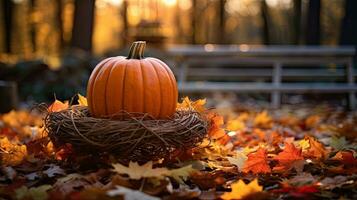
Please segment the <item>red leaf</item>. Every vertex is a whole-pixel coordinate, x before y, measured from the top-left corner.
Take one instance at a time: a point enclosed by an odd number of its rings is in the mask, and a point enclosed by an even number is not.
[[[246,173],[250,172],[250,171],[254,173],[254,174],[261,173],[270,173],[271,171],[271,169],[267,161],[267,153],[265,149],[260,148],[254,153],[250,153],[248,156],[248,158],[244,166],[242,171]]]
[[[285,147],[283,151],[278,154],[278,155],[273,159],[278,161],[278,165],[277,166],[273,168],[273,170],[278,171],[287,171],[292,169],[293,168],[297,169],[295,170],[299,172],[303,171],[304,159],[302,155],[302,151],[300,148],[296,148],[293,143],[285,143]]]

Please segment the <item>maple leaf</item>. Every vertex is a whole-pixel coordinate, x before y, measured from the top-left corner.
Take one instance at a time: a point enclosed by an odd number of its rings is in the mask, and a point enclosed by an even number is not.
[[[253,121],[254,126],[256,127],[267,128],[271,128],[272,124],[272,118],[271,118],[266,110],[262,111],[262,112],[257,114]]]
[[[68,101],[65,101],[64,103],[58,100],[56,100],[48,107],[48,111],[51,112],[58,112],[66,109],[70,106],[69,105]]]
[[[324,159],[326,158],[328,153],[323,144],[319,142],[316,138],[309,136],[306,135],[303,141],[300,141],[303,147],[303,155],[307,157],[319,159]]]
[[[192,165],[189,165],[176,169],[169,170],[169,171],[166,175],[171,177],[175,179],[177,182],[182,183],[184,182],[182,180],[186,181],[190,174],[191,174],[196,171],[196,170],[192,168]]]
[[[166,168],[153,168],[153,163],[154,162],[150,161],[140,166],[138,163],[134,162],[130,162],[128,167],[125,166],[118,163],[111,165],[115,168],[111,171],[113,171],[119,174],[126,174],[128,175],[130,179],[138,180],[142,178],[152,178],[163,179],[166,175],[175,179],[179,182],[183,182],[182,181],[181,179],[186,180],[189,175],[194,171],[195,171],[192,167],[192,165],[185,166],[177,169],[170,170]]]
[[[303,171],[303,167],[305,163],[304,157],[302,155],[302,151],[300,148],[296,148],[293,143],[285,143],[285,147],[283,151],[278,154],[275,158],[273,159],[278,161],[278,165],[273,168],[274,171],[286,171],[290,170],[294,168],[297,172],[301,172]]]
[[[137,180],[143,178],[155,177],[160,179],[164,177],[168,172],[169,170],[166,168],[153,168],[153,163],[154,162],[150,161],[140,166],[138,163],[134,162],[130,162],[128,167],[125,166],[118,163],[117,164],[113,164],[114,169],[113,171],[119,174],[127,174],[131,180],[132,179]]]
[[[343,164],[348,167],[350,166],[351,167],[357,167],[357,160],[354,156],[354,152],[348,151],[340,151],[331,159],[338,160]]]
[[[265,149],[261,148],[260,148],[256,151],[258,152],[248,154],[248,158],[243,167],[243,172],[247,173],[251,171],[252,172],[255,174],[260,173],[270,173],[271,171],[271,169],[267,161],[267,153]]]
[[[78,97],[78,105],[83,106],[88,106],[87,98],[78,93],[77,95]]]
[[[0,146],[1,162],[3,165],[7,165],[14,166],[20,164],[24,159],[27,155],[27,149],[26,145],[21,145],[14,143],[10,142],[7,137],[5,137],[0,139]]]
[[[160,200],[160,198],[148,195],[142,192],[137,190],[133,190],[125,187],[120,186],[116,186],[116,188],[112,190],[107,191],[107,195],[111,197],[119,196],[120,195],[124,197],[124,199],[129,200],[143,200],[141,199],[150,200]]]
[[[178,103],[177,105],[177,109],[185,110],[190,109],[192,109],[200,113],[202,113],[207,109],[203,106],[206,104],[206,99],[200,99],[195,101],[191,101],[187,95],[184,99],[183,97],[182,103]]]
[[[224,123],[223,116],[221,116],[215,113],[210,113],[207,117],[210,122],[210,127],[208,131],[208,136],[211,138],[216,140],[223,145],[227,144],[230,139],[230,137],[228,136],[223,128]]]
[[[244,180],[238,180],[240,181],[231,184],[231,187],[232,191],[230,192],[225,192],[221,197],[221,198],[226,200],[235,199],[242,199],[246,196],[255,193],[263,191],[263,187],[258,184],[258,180],[256,179],[255,179],[248,184],[246,184],[242,181]]]
[[[245,123],[249,116],[248,113],[243,113],[239,115],[236,119],[230,120],[227,122],[226,129],[229,131],[242,131],[246,129],[246,127]]]

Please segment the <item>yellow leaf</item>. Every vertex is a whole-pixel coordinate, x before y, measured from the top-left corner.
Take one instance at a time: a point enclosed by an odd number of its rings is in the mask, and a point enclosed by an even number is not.
[[[83,106],[88,106],[87,99],[87,98],[78,93],[78,105]]]
[[[221,197],[221,198],[226,200],[233,199],[241,199],[248,195],[258,192],[261,192],[263,189],[263,187],[258,184],[258,180],[256,179],[253,180],[253,181],[248,184],[246,184],[241,180],[232,184],[231,187],[232,191],[230,192],[225,192]]]
[[[227,122],[226,129],[229,131],[243,131],[246,127],[244,122],[239,119],[233,119],[235,120],[230,120]]]
[[[253,123],[255,127],[270,128],[272,125],[272,119],[269,115],[265,109],[263,112],[257,114],[257,115],[254,119]]]
[[[306,150],[310,147],[310,143],[308,139],[303,139],[301,140],[300,140],[298,144],[299,144],[299,146],[303,149],[301,150]]]
[[[10,142],[7,137],[3,137],[5,138],[0,139],[0,143],[1,159],[1,163],[4,165],[14,166],[20,164],[27,155],[27,150],[26,145],[20,145],[13,143]]]
[[[188,109],[192,109],[196,111],[201,113],[205,111],[205,107],[204,106],[206,103],[206,99],[200,99],[195,101],[191,101],[188,97],[185,97],[182,102],[177,104],[177,109],[185,110]]]

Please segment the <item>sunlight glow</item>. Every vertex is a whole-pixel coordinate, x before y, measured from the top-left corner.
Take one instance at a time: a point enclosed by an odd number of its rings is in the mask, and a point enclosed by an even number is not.
[[[231,131],[227,133],[228,135],[232,137],[233,136],[237,134],[236,131]]]
[[[204,50],[208,52],[209,52],[213,51],[215,47],[214,46],[213,44],[207,44],[205,45],[204,46]]]
[[[167,6],[173,6],[177,3],[176,0],[162,0],[163,3]]]

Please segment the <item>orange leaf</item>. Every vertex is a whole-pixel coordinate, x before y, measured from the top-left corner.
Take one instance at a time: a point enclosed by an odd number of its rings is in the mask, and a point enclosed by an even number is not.
[[[303,154],[304,156],[318,159],[325,159],[328,153],[323,144],[319,142],[316,138],[309,136],[305,136],[304,140],[302,141],[306,141],[309,143],[309,147],[306,148],[306,151],[303,151]]]
[[[261,173],[270,173],[271,171],[271,169],[267,161],[267,153],[265,149],[260,148],[254,153],[250,153],[248,156],[248,158],[244,166],[242,171],[246,173],[250,172],[250,171],[254,173],[254,174]]]
[[[296,148],[293,143],[285,143],[285,147],[283,151],[278,154],[278,155],[273,159],[278,161],[278,165],[272,169],[275,171],[287,171],[293,169],[291,168],[295,168],[296,171],[301,172],[303,171],[303,167],[305,162],[303,157],[302,155],[302,151],[300,148]]]
[[[216,140],[220,143],[224,145],[230,140],[230,138],[222,127],[224,124],[224,122],[223,117],[215,113],[209,113],[207,117],[209,119],[210,123],[210,127],[208,131],[208,136],[211,138]]]
[[[357,167],[357,159],[353,156],[353,152],[349,151],[339,151],[333,158],[334,160],[338,160],[343,164],[346,166]]]
[[[56,100],[48,107],[48,111],[51,112],[57,112],[67,109],[69,106],[68,101],[64,102],[64,103],[58,100]]]
[[[271,128],[272,124],[272,119],[266,110],[265,110],[260,113],[258,113],[255,117],[253,121],[253,125],[256,127],[267,128]]]
[[[188,97],[185,97],[182,102],[177,104],[177,109],[192,109],[196,111],[201,113],[205,111],[205,107],[204,106],[206,103],[206,99],[200,99],[195,101],[191,101]]]

